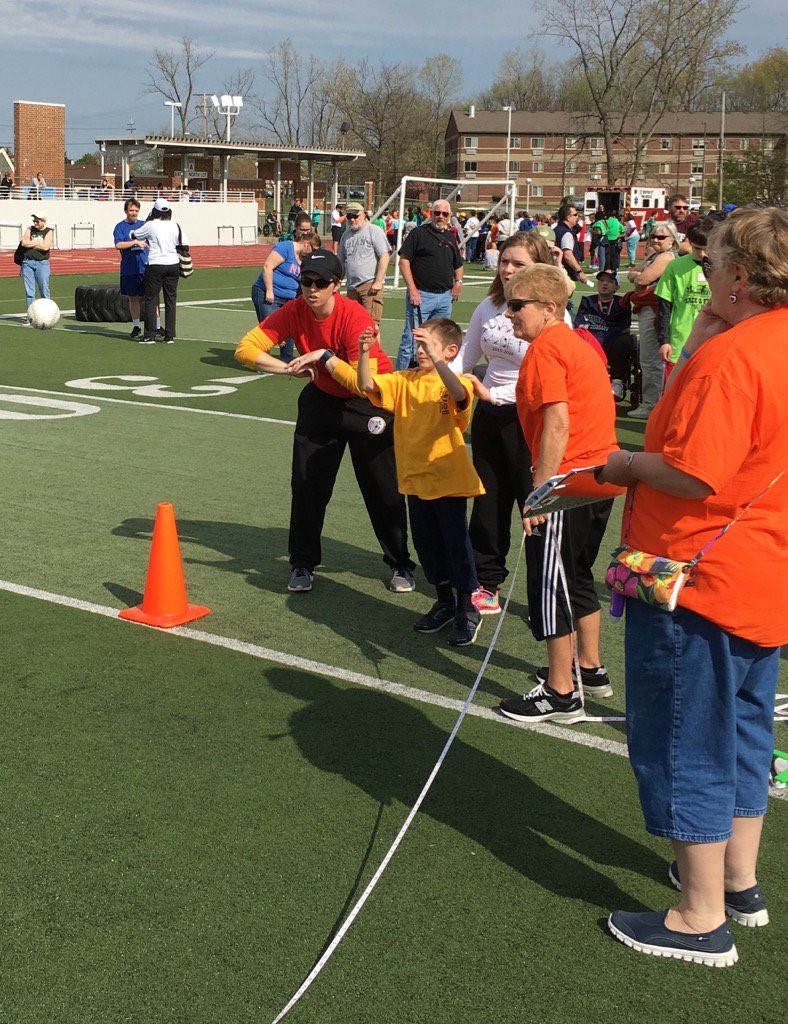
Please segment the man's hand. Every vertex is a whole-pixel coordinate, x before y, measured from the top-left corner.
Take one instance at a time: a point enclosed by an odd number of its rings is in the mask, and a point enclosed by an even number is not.
[[[469,380],[472,384],[475,396],[481,400],[490,402],[491,396],[490,391],[476,375],[472,373],[462,375],[464,378]]]
[[[383,284],[377,281],[373,281],[369,289],[369,294],[376,295],[383,290]]]
[[[451,298],[452,302],[457,301],[460,297],[462,293],[462,280],[456,280],[451,290]]]
[[[420,306],[422,302],[421,294],[418,289],[414,287],[415,288],[408,288],[408,295],[410,302],[412,306]]]
[[[670,360],[670,356],[672,351],[672,345],[666,343],[659,346],[659,356],[662,361],[667,364]]]

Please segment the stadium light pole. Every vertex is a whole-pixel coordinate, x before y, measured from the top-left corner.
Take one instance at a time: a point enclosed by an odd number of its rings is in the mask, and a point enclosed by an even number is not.
[[[508,120],[506,150],[505,177],[508,181],[510,174],[510,161],[511,139],[512,117],[512,105],[510,104],[502,107],[503,110],[508,112]]]
[[[530,217],[531,196],[531,192],[532,178],[526,178],[526,210]]]
[[[182,102],[170,101],[164,101],[164,105],[170,107],[171,115],[171,138],[174,138],[174,112],[176,108],[182,108]]]
[[[231,128],[232,118],[237,117],[243,105],[243,97],[238,95],[232,96],[224,93],[220,98],[215,94],[211,96],[212,103],[219,113],[227,118],[226,131],[226,140],[229,144],[231,140]]]

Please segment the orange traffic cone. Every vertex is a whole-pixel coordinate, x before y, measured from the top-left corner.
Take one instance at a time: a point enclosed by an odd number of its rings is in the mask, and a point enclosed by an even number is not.
[[[188,604],[187,599],[173,506],[169,501],[158,504],[151,550],[142,605],[119,611],[120,618],[163,628],[178,626],[205,616],[211,612],[207,607]]]

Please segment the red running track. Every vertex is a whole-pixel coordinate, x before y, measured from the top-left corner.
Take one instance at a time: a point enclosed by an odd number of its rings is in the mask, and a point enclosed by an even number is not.
[[[195,269],[229,267],[253,267],[260,268],[272,249],[272,244],[253,244],[241,246],[190,246]],[[51,273],[60,275],[78,274],[83,275],[118,272],[120,259],[119,253],[113,248],[85,250],[54,250],[51,255]],[[12,252],[0,253],[0,278],[19,276],[20,268],[14,264]]]

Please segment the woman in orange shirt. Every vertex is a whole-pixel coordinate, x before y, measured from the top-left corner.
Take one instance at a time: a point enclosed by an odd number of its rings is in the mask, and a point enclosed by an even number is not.
[[[631,516],[625,525],[626,543],[640,550],[686,563],[709,546],[672,614],[628,597],[626,601],[626,684],[628,745],[648,832],[672,840],[674,857],[668,877],[683,892],[677,907],[655,913],[613,912],[608,925],[616,937],[636,951],[718,966],[735,964],[738,956],[725,914],[748,926],[766,925],[769,915],[755,876],[773,746],[773,716],[781,645],[788,640],[784,582],[788,573],[788,404],[788,210],[770,208],[738,210],[713,231],[703,269],[711,288],[711,299],[698,317],[673,381],[648,421],[644,453],[612,452],[600,479],[630,487]]]

